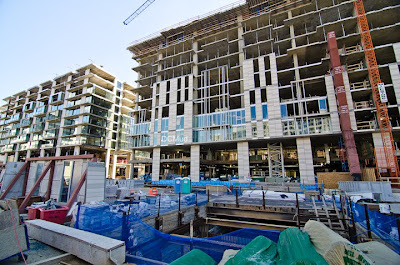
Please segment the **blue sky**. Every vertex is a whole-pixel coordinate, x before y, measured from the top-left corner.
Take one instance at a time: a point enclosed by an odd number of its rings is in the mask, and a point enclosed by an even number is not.
[[[210,12],[223,6],[236,2],[238,0],[208,0],[196,1],[174,0],[157,0],[126,27],[122,22],[146,0],[0,0],[0,99],[4,98],[75,69],[93,62],[98,65],[102,65],[106,70],[115,75],[120,79],[135,85],[136,74],[130,69],[136,64],[131,58],[131,53],[126,49],[131,42],[187,19]]]

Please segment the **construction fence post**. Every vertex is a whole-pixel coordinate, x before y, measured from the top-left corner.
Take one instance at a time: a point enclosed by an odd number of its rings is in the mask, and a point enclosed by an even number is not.
[[[364,204],[364,208],[366,220],[367,228],[368,237],[370,241],[372,240],[372,236],[371,229],[370,221],[369,217],[368,208],[367,204]]]

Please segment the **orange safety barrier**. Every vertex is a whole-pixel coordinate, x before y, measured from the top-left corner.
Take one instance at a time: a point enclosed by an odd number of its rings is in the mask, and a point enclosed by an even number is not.
[[[149,195],[158,195],[158,191],[157,188],[153,187],[153,188],[149,190]]]

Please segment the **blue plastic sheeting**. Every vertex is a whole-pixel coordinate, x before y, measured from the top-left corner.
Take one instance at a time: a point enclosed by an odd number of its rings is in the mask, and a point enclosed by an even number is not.
[[[129,215],[139,219],[158,214],[158,212],[163,213],[178,210],[179,206],[179,194],[164,194],[160,196],[154,196],[144,197],[139,201],[117,201],[111,204],[103,203],[82,206],[81,211],[82,216],[80,219],[81,225],[86,226],[86,222],[92,223],[90,216],[93,214],[98,215],[97,211],[120,213],[120,214],[129,212]],[[196,199],[198,207],[199,206],[206,204],[208,199],[205,192],[198,192],[185,195],[181,193],[181,209],[191,206],[196,204]]]
[[[371,230],[374,233],[391,245],[396,252],[400,254],[400,250],[399,233],[397,226],[397,220],[396,216],[383,214],[377,211],[371,210],[368,209],[368,214],[370,222]],[[351,202],[351,206],[353,211],[354,221],[359,223],[361,225],[366,229],[367,227],[365,211],[364,205],[362,205],[357,203]],[[363,235],[366,236],[366,233]]]
[[[310,185],[308,184],[300,184],[300,189],[309,190],[315,190],[317,191],[321,189],[322,190],[324,189],[324,185],[323,183],[321,184]]]
[[[198,182],[192,182],[192,186],[195,187],[204,187],[207,185],[223,185],[229,187],[239,187],[246,188],[255,187],[255,183],[254,182],[248,183],[242,183],[235,181],[202,181]],[[162,185],[173,186],[174,184],[174,180],[161,180],[157,181],[152,181],[151,184],[154,185]],[[304,185],[307,186],[316,186],[314,185]],[[318,189],[318,184],[317,186],[317,191]]]
[[[280,231],[268,231],[252,229],[243,229],[224,235],[205,239],[197,238],[193,239],[169,235],[161,232],[148,225],[139,219],[138,214],[131,212],[130,216],[122,211],[115,211],[115,205],[99,205],[95,207],[91,205],[79,207],[75,228],[125,241],[127,250],[127,261],[139,264],[160,264],[169,263],[184,255],[193,249],[200,249],[212,257],[217,262],[222,258],[223,252],[227,249],[239,249],[243,247],[253,239],[259,235],[265,236],[276,242],[279,237]]]

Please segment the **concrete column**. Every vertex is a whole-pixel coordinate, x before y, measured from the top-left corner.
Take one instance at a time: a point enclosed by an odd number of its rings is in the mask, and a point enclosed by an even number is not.
[[[109,173],[110,159],[110,154],[111,150],[108,148],[106,152],[105,161],[106,172],[106,176],[107,178],[109,177]]]
[[[200,145],[191,145],[190,166],[190,177],[192,182],[199,182],[200,180]]]
[[[347,71],[343,71],[343,78],[346,94],[349,112],[350,119],[351,123],[352,131],[357,130],[356,117],[355,119],[354,105],[351,92],[350,91],[350,84],[349,80],[348,73]]]
[[[278,82],[277,67],[276,58],[274,52],[269,55],[270,60],[271,78],[271,85],[267,86],[267,96],[268,106],[269,128],[269,135],[272,137],[283,137],[282,128],[279,92]]]
[[[19,151],[16,151],[14,157],[14,162],[18,162],[19,158]]]
[[[159,148],[153,148],[153,153],[152,170],[152,181],[159,181],[160,173],[160,161],[161,149]]]
[[[380,167],[387,167],[386,157],[385,155],[383,143],[381,133],[379,132],[375,132],[377,133],[372,133],[372,135],[375,151],[378,155],[378,161],[376,161],[377,166]]]
[[[134,163],[130,163],[130,170],[129,177],[131,180],[134,176]],[[133,152],[130,155],[130,161],[135,160],[135,151],[131,151]]]
[[[398,106],[399,112],[400,114],[400,74],[397,62],[393,64],[389,64],[389,69],[391,77],[396,100]],[[400,47],[399,48],[400,50]],[[400,54],[399,55],[400,57]]]
[[[185,144],[189,144],[192,143],[192,134],[193,114],[193,105],[192,101],[188,101],[184,103],[184,142]]]
[[[115,179],[116,177],[116,169],[117,159],[118,157],[116,151],[114,151],[113,158],[112,170],[111,175],[112,179]]]
[[[329,75],[325,75],[325,83],[327,94],[327,98],[331,120],[332,130],[335,133],[339,133],[341,132],[340,125],[339,116],[338,112],[336,99],[334,85],[333,81],[333,77]]]
[[[313,163],[313,158],[311,145],[311,141],[309,137],[305,138],[296,138],[298,157],[299,170],[300,174],[300,179],[301,183],[308,184],[315,184],[314,170]]]
[[[31,150],[27,150],[26,157],[26,158],[30,158],[31,156]]]
[[[57,146],[55,156],[60,156],[61,154],[61,149],[62,148],[58,147]],[[56,139],[56,141],[57,141],[57,140]]]
[[[177,105],[176,103],[169,105],[169,118],[168,137],[168,145],[175,145],[176,141],[176,123]],[[176,100],[176,93],[175,95],[175,102]]]
[[[80,153],[80,146],[75,146],[74,149],[74,155],[79,155]]]
[[[249,90],[255,86],[254,81],[253,59],[249,59],[251,60],[245,60],[243,63],[243,71],[244,77],[243,75],[244,95],[244,104],[245,112],[246,132],[246,136],[247,140],[252,138],[251,121],[250,97],[250,92]]]
[[[400,62],[400,43],[396,43],[394,44],[393,45],[394,53],[396,58],[396,62]]]
[[[249,153],[249,149],[248,142],[239,142],[237,143],[238,163],[238,172],[239,176],[246,177],[250,176],[250,170]]]
[[[329,164],[330,164],[330,154],[329,150],[330,150],[328,145],[326,144],[324,144],[325,153],[326,163]]]
[[[45,155],[45,150],[44,149],[40,149],[40,157],[44,157]]]

